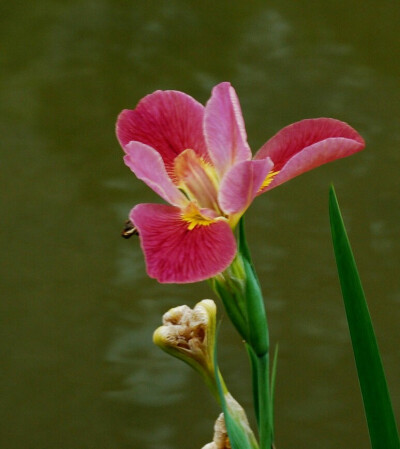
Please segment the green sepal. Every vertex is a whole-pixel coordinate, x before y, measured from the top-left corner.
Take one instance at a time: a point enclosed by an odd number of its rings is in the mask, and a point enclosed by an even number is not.
[[[268,352],[269,348],[269,342],[267,321],[264,302],[259,282],[251,257],[245,234],[244,221],[244,216],[239,220],[238,233],[238,243],[239,257],[243,265],[245,283],[244,290],[248,328],[248,335],[247,342],[250,344],[257,356],[262,356]]]
[[[372,323],[362,286],[341,214],[333,186],[330,187],[329,202],[330,222],[334,249],[340,282],[357,369],[369,431],[372,449],[400,449],[400,441],[384,371]]]
[[[244,305],[242,303],[242,294],[239,287],[237,288],[233,285],[234,281],[229,282],[229,285],[214,278],[212,281],[212,288],[220,298],[224,305],[224,307],[231,321],[243,339],[247,341],[248,335],[248,328],[246,315],[243,309]]]
[[[272,424],[273,426],[273,420],[271,414],[272,413],[270,395],[269,372],[269,354],[267,353],[262,356],[257,357],[257,374],[259,398],[259,423],[260,445],[260,449],[270,449],[272,445],[273,431]]]
[[[248,325],[249,330],[248,341],[251,346],[258,357],[261,357],[268,353],[269,349],[269,341],[267,321],[263,298],[259,284],[249,261],[245,258],[243,258],[243,263],[246,276],[245,287],[247,314],[249,326]]]

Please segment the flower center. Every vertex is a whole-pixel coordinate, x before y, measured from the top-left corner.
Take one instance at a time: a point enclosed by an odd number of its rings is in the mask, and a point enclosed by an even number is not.
[[[218,203],[218,179],[214,167],[196,154],[192,149],[186,149],[175,158],[174,165],[174,175],[180,189],[184,192],[188,199],[197,201],[200,208],[206,208],[211,209],[221,214]]]

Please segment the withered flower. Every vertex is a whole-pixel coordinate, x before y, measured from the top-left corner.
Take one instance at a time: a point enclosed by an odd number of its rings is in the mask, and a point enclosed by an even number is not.
[[[171,309],[163,315],[163,325],[154,332],[153,339],[154,343],[166,352],[182,360],[191,366],[201,374],[206,383],[218,398],[218,394],[215,379],[214,354],[216,326],[216,305],[211,299],[205,299],[201,301],[192,309],[185,305],[177,307]]]
[[[202,449],[231,449],[231,447],[228,435],[225,424],[224,415],[222,412],[218,417],[215,423],[214,428],[214,436],[212,442],[205,445]]]

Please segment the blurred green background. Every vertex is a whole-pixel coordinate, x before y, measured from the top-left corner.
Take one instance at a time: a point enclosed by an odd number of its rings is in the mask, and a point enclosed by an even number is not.
[[[1,216],[0,441],[1,449],[197,449],[211,440],[213,422],[220,411],[196,374],[152,345],[152,333],[168,308],[185,303],[191,306],[212,294],[205,283],[181,286],[161,285],[147,278],[138,240],[118,237],[124,220],[133,204],[159,199],[126,168],[113,131],[116,117],[122,108],[133,108],[140,98],[156,89],[182,89],[204,103],[217,82],[231,80],[240,97],[250,143],[254,151],[283,126],[304,118],[326,116],[348,121],[368,141],[365,152],[312,171],[259,198],[247,214],[248,235],[266,299],[272,342],[280,345],[276,402],[276,440],[278,449],[358,449],[368,447],[368,438],[330,238],[327,204],[329,183],[334,182],[360,271],[378,337],[397,416],[400,416],[400,365],[399,342],[400,304],[399,269],[400,242],[399,177],[400,155],[400,42],[399,37],[400,5],[399,1],[320,0],[222,1],[22,0],[0,5]],[[247,363],[241,341],[223,317],[219,354],[223,371],[232,393],[249,409],[251,401]]]

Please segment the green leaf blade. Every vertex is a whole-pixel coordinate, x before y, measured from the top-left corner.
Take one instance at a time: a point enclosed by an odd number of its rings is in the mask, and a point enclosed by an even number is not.
[[[333,185],[330,190],[329,201],[330,218],[332,237],[338,271],[357,369],[369,431],[372,449],[400,449],[400,441],[380,354],[364,293],[338,204]]]

